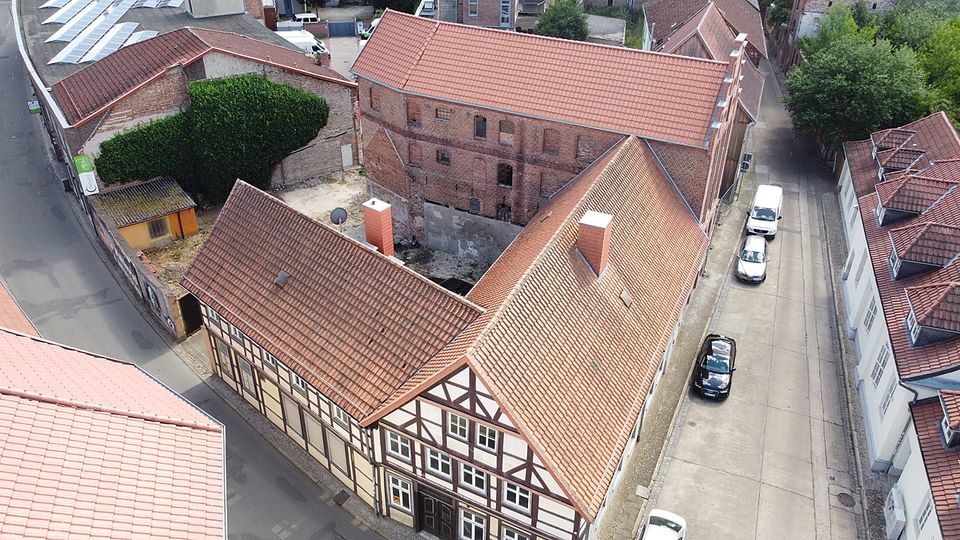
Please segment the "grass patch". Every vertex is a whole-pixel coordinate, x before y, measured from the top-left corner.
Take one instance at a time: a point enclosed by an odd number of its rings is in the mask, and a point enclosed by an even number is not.
[[[643,35],[644,23],[642,11],[638,10],[632,11],[625,7],[599,7],[585,6],[585,12],[589,14],[608,17],[618,18],[626,21],[626,26],[624,46],[630,48],[643,49]]]

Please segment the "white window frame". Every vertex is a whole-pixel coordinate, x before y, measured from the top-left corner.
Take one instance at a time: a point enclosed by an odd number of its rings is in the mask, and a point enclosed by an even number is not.
[[[464,442],[468,442],[469,428],[469,421],[464,417],[451,413],[447,413],[447,434],[456,439]]]
[[[211,324],[219,324],[220,317],[216,311],[212,308],[207,306],[208,319]]]
[[[889,408],[894,396],[897,384],[897,380],[895,376],[891,380],[887,388],[884,393],[883,398],[880,405],[880,416],[882,420]]]
[[[450,478],[452,470],[452,460],[449,456],[439,451],[432,449],[427,449],[426,469],[432,473],[445,478]]]
[[[869,334],[875,321],[878,310],[876,299],[876,297],[872,297],[869,305],[864,315],[863,321],[863,325],[867,332]]]
[[[306,394],[307,388],[307,384],[305,380],[300,376],[296,373],[291,370],[290,373],[290,381],[291,387],[302,394]]]
[[[531,536],[508,527],[503,527],[503,540],[531,540]]]
[[[486,493],[488,484],[488,476],[485,472],[478,468],[467,464],[460,464],[460,485],[469,489],[482,493]],[[483,485],[477,485],[478,483]]]
[[[412,485],[410,481],[392,474],[388,474],[388,480],[390,495],[388,503],[391,507],[396,508],[408,513],[413,513],[412,502]],[[398,498],[400,502],[395,502]],[[406,501],[404,505],[404,497]]]
[[[915,312],[911,306],[907,316],[906,323],[909,331],[909,335],[911,344],[916,344],[918,338],[920,333],[921,327],[917,321]]]
[[[500,5],[499,26],[502,28],[509,27],[512,18],[512,14],[511,12],[513,7],[511,0],[501,0]]]
[[[898,276],[899,271],[901,267],[902,262],[898,254],[895,249],[893,249],[889,258],[889,262],[894,279]]]
[[[529,514],[532,504],[532,494],[531,490],[509,482],[504,482],[503,503],[509,507]],[[523,505],[523,499],[526,499],[526,503]]]
[[[478,16],[479,6],[479,0],[468,0],[468,16],[474,17]]]
[[[923,530],[929,520],[930,515],[933,513],[933,502],[931,496],[928,494],[925,499],[924,504],[920,508],[920,510],[917,515],[917,526],[918,532]]]
[[[870,376],[875,388],[879,386],[879,384],[882,379],[887,364],[891,355],[889,347],[885,344],[883,344],[874,363]]]
[[[480,514],[467,510],[461,508],[460,515],[459,540],[486,540],[487,521],[485,517]],[[468,525],[471,531],[467,535],[465,529]]]
[[[345,428],[349,428],[350,422],[350,418],[344,409],[331,402],[331,408],[332,412],[331,415],[335,423]]]
[[[264,350],[263,353],[263,362],[264,366],[269,368],[274,371],[277,371],[278,367],[278,360],[276,356]]]
[[[410,438],[401,435],[392,431],[387,430],[387,452],[391,455],[409,462],[412,455]]]
[[[235,338],[241,341],[242,343],[243,338],[244,338],[242,330],[241,332],[238,327],[232,324],[230,324],[230,335]]]
[[[499,434],[497,430],[482,424],[477,424],[477,434],[476,445],[482,449],[493,453],[497,453],[498,446]]]

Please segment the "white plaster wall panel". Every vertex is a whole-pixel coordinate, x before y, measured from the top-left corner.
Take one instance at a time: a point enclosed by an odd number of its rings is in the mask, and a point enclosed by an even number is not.
[[[474,458],[477,463],[483,464],[496,470],[497,464],[497,456],[488,452],[481,450],[477,449],[474,453]]]
[[[449,378],[450,381],[455,383],[466,388],[469,387],[470,372],[469,368],[464,367],[456,373]]]
[[[438,425],[442,425],[442,409],[424,400],[419,400],[420,406],[420,415],[423,420]]]
[[[448,438],[447,441],[447,446],[450,450],[463,455],[468,455],[469,448],[467,444],[456,439]]]
[[[479,401],[483,408],[489,415],[490,419],[494,417],[499,410],[499,407],[495,400],[489,397],[479,396]]]
[[[502,433],[503,445],[503,452],[512,456],[515,456],[522,459],[526,459],[527,449],[527,445],[525,441],[519,437],[510,433]]]
[[[539,475],[543,480],[545,484],[545,488],[551,492],[560,496],[564,496],[562,490],[557,482],[549,472],[544,468],[538,468],[537,471]]]
[[[416,418],[415,414],[413,414],[405,410],[401,409],[397,409],[386,416],[386,421],[394,425],[400,426]]]
[[[940,532],[936,512],[932,512],[924,528],[922,535],[917,533],[916,520],[927,499],[931,494],[928,476],[923,462],[915,429],[911,426],[907,435],[907,445],[910,450],[910,454],[902,473],[897,482],[897,486],[901,491],[903,499],[906,522],[903,539],[908,540],[914,540],[938,538],[934,532]]]
[[[541,511],[545,511],[547,514],[540,512],[541,520],[543,515],[552,515],[556,516],[560,519],[572,522],[575,518],[576,513],[572,507],[549,498],[542,497],[538,500],[540,501],[538,506]],[[555,521],[554,523],[559,523],[559,521]]]
[[[523,464],[525,460],[522,460],[504,453],[502,460],[503,467],[505,471],[513,469]],[[518,478],[522,477],[518,475],[512,475]]]
[[[443,390],[442,385],[429,389],[426,393],[439,399],[446,399],[446,396]]]

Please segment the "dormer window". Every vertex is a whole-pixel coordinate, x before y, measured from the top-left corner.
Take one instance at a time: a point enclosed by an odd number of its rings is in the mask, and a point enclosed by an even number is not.
[[[888,263],[892,272],[893,279],[897,279],[900,270],[901,264],[901,260],[898,254],[895,249],[892,250],[889,258]]]
[[[944,444],[945,447],[950,448],[955,448],[960,446],[960,436],[958,436],[958,432],[952,429],[950,425],[949,419],[945,414],[940,423]]]
[[[878,225],[882,226],[883,224],[884,218],[886,211],[885,207],[882,205],[878,205],[875,210],[875,214],[877,218]]]
[[[908,314],[906,321],[908,331],[910,338],[912,344],[916,345],[918,339],[920,334],[921,326],[918,322],[915,313],[913,309],[911,309]]]

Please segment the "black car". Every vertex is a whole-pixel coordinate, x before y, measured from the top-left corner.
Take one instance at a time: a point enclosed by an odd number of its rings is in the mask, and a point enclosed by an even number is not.
[[[703,396],[708,398],[725,399],[729,394],[732,383],[732,375],[735,370],[736,344],[733,338],[715,334],[711,334],[706,337],[697,357],[697,366],[694,374],[693,383],[694,389]]]

